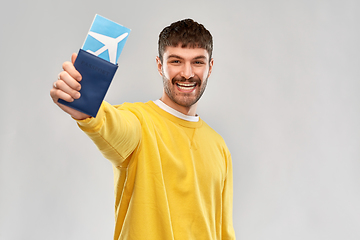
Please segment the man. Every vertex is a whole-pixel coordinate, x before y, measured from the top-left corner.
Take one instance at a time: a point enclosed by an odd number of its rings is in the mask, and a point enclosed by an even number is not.
[[[72,54],[72,63],[64,62],[63,69],[50,92],[52,98],[58,106],[77,120],[79,126],[94,142],[105,157],[111,161],[114,170],[115,186],[115,227],[114,240],[125,239],[168,240],[177,239],[184,240],[235,239],[232,221],[232,169],[231,156],[222,138],[196,115],[197,103],[204,91],[213,67],[212,50],[213,46],[211,33],[203,26],[189,19],[172,23],[159,34],[159,55],[156,59],[158,70],[163,80],[164,90],[162,97],[158,100],[145,103],[126,103],[115,106],[103,102],[96,118],[94,118],[58,103],[59,98],[69,101],[80,98],[81,76],[73,66],[77,54]]]

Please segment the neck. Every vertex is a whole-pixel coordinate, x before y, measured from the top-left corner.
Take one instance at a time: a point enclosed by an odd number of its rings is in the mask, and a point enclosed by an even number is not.
[[[166,93],[164,92],[162,97],[160,99],[161,101],[170,107],[186,115],[191,116],[196,116],[197,103],[196,103],[189,107],[182,106],[176,103],[168,97]]]

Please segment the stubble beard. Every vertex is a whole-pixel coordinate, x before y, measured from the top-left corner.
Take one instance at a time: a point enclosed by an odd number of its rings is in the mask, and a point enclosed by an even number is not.
[[[164,72],[162,75],[164,90],[168,97],[175,103],[181,106],[186,107],[190,107],[196,103],[197,103],[203,94],[206,88],[208,77],[202,82],[201,81],[197,76],[193,77],[189,79],[187,79],[180,77],[175,77],[171,80],[166,78]],[[193,98],[194,93],[186,93],[184,92],[180,94],[174,93],[173,89],[177,87],[175,82],[186,82],[196,82],[196,88],[200,86],[200,90],[195,96],[195,98]]]

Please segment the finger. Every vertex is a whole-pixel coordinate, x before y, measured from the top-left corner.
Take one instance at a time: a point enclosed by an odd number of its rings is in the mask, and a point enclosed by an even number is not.
[[[75,53],[73,53],[71,57],[71,62],[74,64],[77,57],[77,54]]]
[[[64,62],[62,66],[65,72],[66,71],[71,76],[78,81],[81,81],[82,77],[81,75],[76,69],[73,64],[73,63],[66,61],[68,62]]]
[[[56,93],[57,89],[56,88],[52,88],[50,91],[50,95],[54,102],[56,103],[58,100],[59,99]]]
[[[50,90],[50,95],[54,102],[57,103],[58,103],[59,98],[60,99],[64,99],[62,100],[69,102],[73,102],[74,100],[74,98],[70,95],[68,93],[64,92],[63,91],[59,89],[54,88]]]
[[[76,90],[75,90],[64,81],[62,79],[57,81],[56,81],[54,85],[56,85],[56,89],[60,90],[65,93],[69,95],[74,99],[76,99],[80,98],[80,93]]]
[[[75,90],[79,91],[81,88],[81,84],[71,76],[68,72],[64,71],[60,73],[59,72],[58,79],[63,81],[70,87]],[[55,83],[57,83],[56,81]]]
[[[57,105],[64,111],[72,116],[73,118],[78,119],[83,119],[91,117],[88,115],[78,111],[70,107],[64,105],[58,102],[58,99],[64,99],[65,101],[72,102],[73,100],[70,95],[68,95],[60,90],[55,88],[52,88],[50,91],[50,95],[56,105]]]

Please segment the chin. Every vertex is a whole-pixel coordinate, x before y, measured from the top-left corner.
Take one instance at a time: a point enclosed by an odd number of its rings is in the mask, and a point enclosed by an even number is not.
[[[183,107],[190,107],[197,103],[199,99],[193,98],[191,99],[174,99],[173,101],[177,104]]]

